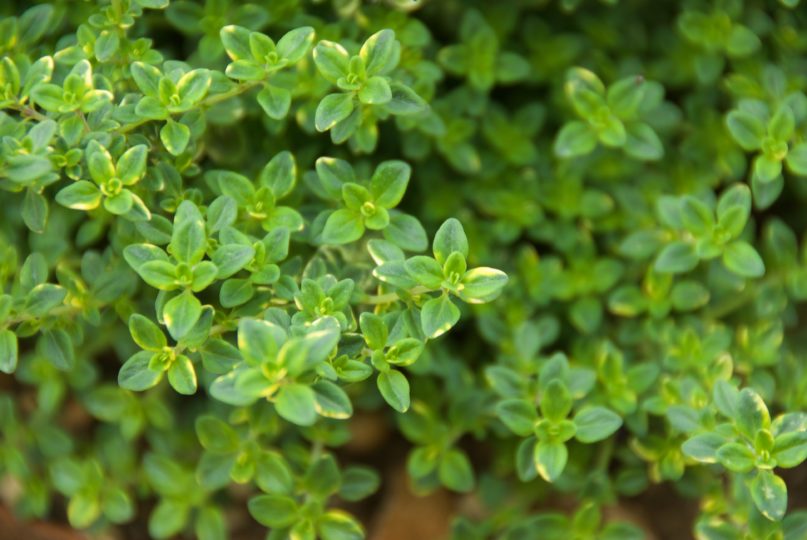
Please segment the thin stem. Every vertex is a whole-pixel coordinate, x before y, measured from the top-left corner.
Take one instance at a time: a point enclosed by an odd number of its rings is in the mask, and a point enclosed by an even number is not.
[[[706,308],[703,313],[707,318],[720,319],[730,314],[750,301],[754,299],[760,288],[767,284],[774,284],[783,282],[786,278],[786,274],[780,272],[767,275],[763,280],[757,283],[748,283],[744,289],[736,294],[731,294],[722,299],[723,300],[710,308]]]
[[[261,81],[252,81],[247,83],[241,83],[231,90],[220,94],[216,94],[212,96],[209,96],[199,104],[204,107],[209,107],[241,94],[257,86],[263,82]]]
[[[263,81],[254,81],[247,83],[241,83],[237,85],[232,89],[226,92],[209,96],[200,102],[198,106],[203,108],[210,107],[226,100],[237,96],[259,85]],[[122,134],[130,132],[153,119],[142,119],[122,127],[117,131]]]
[[[24,117],[33,118],[39,121],[43,121],[48,120],[47,116],[37,111],[31,107],[17,104],[10,107],[16,110]]]
[[[84,127],[84,134],[89,133],[91,132],[91,128],[84,114],[81,110],[77,110],[77,114],[83,123]]]
[[[84,308],[72,305],[64,305],[53,308],[45,315],[41,317],[37,317],[29,314],[21,314],[5,321],[5,326],[8,326],[46,317],[60,317],[69,315],[71,316],[80,312]]]
[[[391,303],[401,299],[400,295],[396,292],[391,292],[380,295],[367,295],[362,298],[360,302],[361,304],[374,305],[378,305]],[[407,291],[410,296],[417,296],[425,293],[434,291],[436,289],[432,289],[422,286],[417,286]]]

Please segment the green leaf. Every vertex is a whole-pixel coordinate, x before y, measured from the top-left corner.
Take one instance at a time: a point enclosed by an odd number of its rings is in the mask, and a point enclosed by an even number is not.
[[[745,388],[739,394],[736,406],[736,415],[734,419],[735,424],[739,431],[749,439],[754,440],[758,431],[763,428],[767,429],[770,425],[770,416],[767,407],[761,397],[755,392],[749,388]]]
[[[790,468],[798,466],[807,459],[807,431],[795,431],[797,432],[785,433],[776,437],[772,453],[777,462],[777,466],[784,468]]]
[[[154,371],[148,368],[152,357],[152,353],[145,351],[140,351],[129,358],[121,368],[118,374],[118,385],[122,388],[134,391],[143,391],[153,387],[158,384],[162,377],[162,372]]]
[[[140,117],[153,120],[164,120],[168,118],[169,114],[167,108],[161,103],[157,97],[145,96],[138,103],[135,108],[135,113]]]
[[[86,528],[93,524],[101,515],[101,507],[97,494],[91,491],[82,491],[69,498],[67,509],[68,520],[71,526],[80,529]]]
[[[36,233],[44,233],[47,222],[49,213],[49,208],[47,200],[41,193],[33,189],[28,189],[23,200],[22,213],[23,221],[30,230]]]
[[[85,153],[89,172],[92,178],[97,184],[102,185],[109,179],[113,178],[116,172],[112,158],[107,149],[95,140],[93,140],[88,145]]]
[[[410,403],[410,389],[408,380],[401,372],[392,369],[388,371],[379,373],[377,380],[377,386],[382,396],[391,407],[399,412],[405,412],[409,409]]]
[[[175,536],[184,528],[188,518],[189,508],[186,502],[172,499],[163,499],[157,505],[149,517],[148,526],[149,535],[153,538],[158,539],[166,539]]]
[[[236,201],[233,198],[226,195],[219,196],[208,206],[206,214],[208,226],[211,232],[217,232],[234,224],[237,218],[238,210]]]
[[[107,62],[113,57],[118,50],[120,43],[120,36],[114,31],[104,30],[101,33],[95,43],[94,52],[96,59],[100,62]]]
[[[212,256],[212,260],[217,270],[217,279],[225,279],[230,277],[242,269],[253,260],[255,253],[255,249],[250,245],[230,244],[220,246]]]
[[[303,426],[309,426],[315,424],[317,414],[316,410],[317,406],[316,395],[311,387],[297,383],[282,385],[275,399],[275,407],[279,415],[283,418],[292,423]]]
[[[14,155],[7,158],[7,164],[6,173],[9,180],[18,184],[30,184],[50,173],[53,167],[49,159],[43,156],[28,154]]]
[[[253,58],[249,46],[249,40],[250,30],[241,26],[231,25],[227,25],[220,29],[219,35],[228,56],[233,60],[243,60]]]
[[[508,428],[516,434],[522,437],[526,437],[532,433],[538,418],[534,404],[524,399],[508,399],[497,403],[495,408],[497,416]]]
[[[462,451],[455,449],[450,449],[441,456],[438,467],[438,476],[441,483],[448,488],[454,491],[463,492],[468,492],[472,490],[474,486],[474,475],[470,462],[467,457]]]
[[[498,297],[506,284],[508,279],[507,275],[503,272],[494,268],[482,267],[477,267],[465,273],[462,279],[462,287],[459,291],[459,295],[462,300],[468,303],[477,304],[490,302]]]
[[[717,459],[717,450],[726,442],[724,438],[714,433],[705,433],[692,437],[685,441],[682,446],[682,450],[684,454],[698,461],[705,463],[716,463]]]
[[[421,310],[421,325],[424,333],[427,338],[433,339],[442,335],[454,326],[458,321],[460,317],[460,310],[452,301],[449,296],[444,294],[439,297],[431,299],[424,304]]]
[[[181,101],[181,107],[185,109],[196,104],[204,98],[210,88],[212,80],[211,73],[206,69],[194,69],[184,74],[177,82],[177,92]]]
[[[622,424],[622,419],[615,413],[608,409],[598,406],[591,406],[582,409],[575,414],[574,421],[577,430],[575,437],[580,441],[588,444],[602,440],[610,436],[620,428]]]
[[[207,246],[204,218],[196,205],[192,202],[186,200],[181,203],[175,215],[172,237],[168,250],[178,261],[193,265],[199,262],[204,256]]]
[[[685,196],[682,201],[680,207],[680,218],[685,229],[691,233],[695,238],[711,235],[714,225],[714,218],[712,210],[709,206],[696,198],[691,196]]]
[[[795,144],[788,152],[786,159],[787,166],[794,173],[801,176],[807,176],[807,142],[800,142],[802,143]]]
[[[566,466],[568,458],[568,451],[565,445],[561,442],[540,441],[535,445],[533,457],[535,468],[542,478],[548,482],[554,482],[562,473]]]
[[[297,63],[310,49],[315,37],[315,32],[313,28],[309,26],[305,26],[291,30],[278,40],[276,48],[278,54],[290,63]]]
[[[0,331],[0,371],[9,374],[13,373],[16,368],[18,360],[18,345],[17,336],[10,330],[4,329]]]
[[[657,257],[654,264],[654,269],[659,272],[670,273],[674,274],[687,272],[695,268],[699,261],[694,245],[688,242],[680,241],[674,241],[664,247]]]
[[[316,411],[319,415],[327,418],[342,419],[346,419],[351,417],[353,413],[353,409],[352,404],[346,392],[334,383],[323,380],[312,385],[311,389],[315,392],[316,398]]]
[[[336,460],[330,455],[325,455],[312,463],[306,472],[303,482],[306,491],[318,499],[325,499],[329,496],[337,492],[341,483],[341,474]]]
[[[553,379],[548,383],[540,400],[540,408],[543,416],[552,422],[557,423],[567,418],[572,406],[572,397],[566,385],[559,379]]]
[[[280,198],[284,197],[292,191],[296,183],[297,173],[297,168],[294,156],[289,151],[282,151],[275,155],[264,167],[261,172],[259,180],[261,184],[271,189],[276,198]]]
[[[784,480],[768,470],[761,470],[751,482],[749,487],[753,501],[758,510],[766,517],[771,520],[778,521],[783,518],[787,507],[787,488]]]
[[[191,290],[194,292],[199,292],[205,289],[216,280],[219,270],[215,264],[209,261],[201,261],[192,268],[192,277]]]
[[[168,152],[175,156],[180,155],[186,148],[190,140],[190,129],[185,124],[169,119],[160,130],[160,139]]]
[[[172,290],[177,287],[176,266],[164,260],[149,260],[136,269],[138,273],[145,282],[153,287],[163,290]]]
[[[195,425],[195,429],[200,442],[203,448],[212,452],[219,454],[224,454],[237,451],[240,445],[240,440],[235,430],[222,420],[210,415],[205,415],[197,418]]]
[[[183,355],[179,355],[170,366],[168,370],[168,379],[171,386],[179,393],[185,395],[191,395],[195,393],[197,389],[197,377],[193,365],[188,357]]]
[[[158,93],[158,87],[161,74],[158,68],[141,62],[133,62],[130,66],[130,71],[133,79],[143,94],[153,97],[157,97]]]
[[[228,528],[222,510],[212,506],[208,506],[200,509],[197,515],[195,526],[195,533],[198,540],[225,540],[228,535]]]
[[[377,491],[380,485],[380,479],[378,474],[370,468],[358,466],[353,466],[344,470],[342,474],[342,484],[339,491],[339,497],[350,502],[362,500]]]
[[[338,123],[346,118],[350,115],[354,107],[352,93],[335,93],[324,97],[320,102],[316,110],[315,117],[315,126],[318,131],[323,132],[332,128]]]
[[[315,64],[321,75],[331,82],[335,83],[338,79],[347,75],[349,68],[349,54],[342,46],[336,43],[328,41],[320,41],[314,49],[313,56]]]
[[[795,118],[789,106],[785,105],[781,105],[769,122],[767,128],[768,134],[776,140],[783,142],[788,142],[794,132],[795,126]]]
[[[359,99],[362,103],[372,105],[382,105],[388,103],[392,100],[392,91],[389,83],[384,77],[378,76],[370,78],[361,89],[358,94]]]
[[[720,446],[715,454],[718,462],[730,471],[737,473],[746,473],[752,470],[755,464],[755,456],[751,449],[745,444],[731,442]]]
[[[628,118],[634,115],[638,110],[643,100],[647,86],[643,77],[631,76],[619,80],[609,86],[606,95],[606,99],[608,106],[612,112],[621,118]]]
[[[400,53],[400,47],[395,38],[395,34],[392,30],[384,29],[374,34],[367,39],[362,46],[359,55],[364,61],[366,69],[368,75],[384,74],[389,72],[396,67]]]
[[[280,326],[268,321],[247,318],[243,318],[239,321],[238,332],[238,348],[247,359],[257,363],[262,363],[275,360],[280,348],[286,340],[286,333]]]
[[[255,293],[254,287],[249,279],[229,279],[223,283],[220,292],[219,298],[223,307],[228,308],[239,306],[249,301]]]
[[[388,336],[388,330],[386,325],[381,317],[372,313],[365,312],[360,315],[360,327],[365,341],[370,349],[375,350],[383,349],[386,345]]]
[[[68,371],[72,369],[75,362],[74,349],[72,341],[66,331],[59,329],[53,330],[43,330],[38,342],[40,349],[40,353],[58,369],[64,371]]]
[[[115,195],[106,197],[104,200],[104,208],[111,213],[115,215],[123,215],[128,213],[132,209],[134,201],[132,193],[128,190],[124,189],[119,193]]]
[[[398,366],[408,366],[416,362],[422,353],[424,348],[423,342],[415,338],[405,338],[395,342],[388,350],[385,358],[388,363]]]
[[[62,304],[67,295],[67,291],[62,287],[48,283],[43,283],[36,286],[26,295],[25,310],[35,317],[41,317],[46,315],[54,308]]]
[[[285,118],[289,111],[291,103],[291,94],[288,90],[270,85],[266,85],[256,96],[257,101],[267,115],[271,118],[278,120]]]
[[[47,111],[60,111],[65,104],[63,100],[63,92],[61,88],[55,84],[41,83],[33,87],[31,91],[31,96],[34,102]]]
[[[740,235],[745,227],[749,217],[751,209],[751,192],[747,185],[740,183],[733,186],[724,192],[719,198],[717,208],[717,219],[718,225],[728,232],[732,237],[736,237]]]
[[[743,241],[736,241],[726,246],[722,259],[725,266],[732,272],[746,278],[756,278],[765,275],[765,265],[758,253],[751,245]]]
[[[444,278],[442,266],[433,258],[426,256],[415,256],[405,261],[404,265],[409,276],[419,284],[430,289],[436,289],[440,288]]]
[[[763,153],[758,155],[754,160],[753,165],[753,176],[763,183],[769,183],[774,181],[780,177],[782,169],[782,162],[778,159]]]
[[[375,203],[385,208],[393,208],[399,204],[402,199],[407,187],[411,174],[411,167],[403,161],[385,161],[378,165],[371,179],[370,183],[369,190],[373,197]]]
[[[597,144],[597,136],[595,131],[586,123],[579,121],[572,121],[567,123],[562,127],[555,140],[553,149],[556,155],[561,158],[568,158],[585,155],[591,153],[595,148]]]
[[[352,517],[345,512],[338,510],[329,510],[320,518],[317,525],[320,537],[324,540],[361,540],[365,538],[365,534],[360,524]]]
[[[425,230],[420,222],[412,216],[393,210],[389,212],[390,220],[389,224],[383,229],[383,234],[384,238],[402,249],[409,251],[418,252],[424,251],[428,246],[428,239]]]
[[[170,334],[177,341],[183,338],[193,327],[200,318],[202,311],[201,302],[188,290],[174,297],[165,304],[163,311],[163,318]]]
[[[332,213],[327,220],[322,234],[322,238],[325,243],[332,244],[344,244],[353,242],[361,238],[364,233],[364,226],[361,214],[357,210],[341,209]]]
[[[398,82],[390,82],[391,98],[383,107],[393,115],[416,115],[428,110],[428,105],[425,100],[421,97],[413,90],[407,86]]]
[[[81,180],[61,189],[55,196],[56,202],[65,207],[80,210],[91,210],[98,207],[103,196],[97,186],[90,182]]]
[[[101,502],[103,515],[113,523],[124,523],[131,520],[134,515],[135,510],[133,502],[126,492],[118,488],[112,488],[112,490],[106,494],[104,498]]]
[[[135,313],[130,316],[129,321],[129,329],[133,339],[142,349],[155,352],[161,351],[167,345],[167,341],[163,333],[157,325],[141,314]]]
[[[733,110],[726,117],[726,124],[732,136],[743,149],[747,151],[753,151],[760,148],[765,132],[765,127],[762,121],[750,113],[738,110]]]
[[[454,252],[459,252],[467,259],[469,250],[468,241],[461,223],[457,219],[451,218],[443,223],[435,235],[433,245],[433,253],[438,262],[442,265],[445,263],[449,255]]]
[[[148,155],[148,150],[146,145],[141,144],[133,147],[124,152],[118,160],[116,165],[117,177],[126,185],[131,185],[139,181],[145,173],[146,169],[146,162]]]

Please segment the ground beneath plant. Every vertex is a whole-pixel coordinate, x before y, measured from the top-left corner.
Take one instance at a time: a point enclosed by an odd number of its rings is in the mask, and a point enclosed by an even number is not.
[[[457,515],[474,515],[481,511],[479,502],[471,495],[458,495],[445,490],[438,490],[426,496],[416,496],[410,489],[405,469],[405,461],[408,450],[407,443],[391,430],[385,418],[375,414],[361,414],[352,421],[353,441],[339,451],[341,460],[367,463],[377,468],[386,480],[381,491],[360,505],[347,507],[349,511],[363,520],[368,532],[367,540],[441,540],[448,537],[452,520]],[[689,540],[694,538],[691,531],[697,508],[695,503],[682,498],[668,483],[651,487],[636,498],[621,501],[619,505],[605,508],[605,518],[634,522],[646,531],[648,540]],[[71,529],[65,524],[63,507],[56,505],[52,521],[23,522],[14,518],[8,508],[0,504],[0,540],[89,540],[89,536]],[[786,471],[791,508],[807,507],[807,467]],[[252,540],[263,538],[265,532],[245,513],[228,516],[233,529],[232,540]],[[100,540],[141,540],[147,537],[145,515],[133,523],[104,535]],[[566,507],[573,510],[575,500],[553,500],[553,510]]]

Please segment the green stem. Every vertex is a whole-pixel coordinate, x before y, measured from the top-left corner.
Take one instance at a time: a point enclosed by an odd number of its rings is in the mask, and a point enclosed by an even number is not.
[[[29,314],[21,314],[7,320],[3,323],[5,327],[37,319],[42,319],[48,317],[54,317],[71,316],[80,312],[84,308],[71,305],[63,305],[54,308],[45,315],[41,317],[37,317]]]
[[[48,120],[47,116],[37,111],[31,107],[23,105],[14,105],[10,107],[16,110],[24,117],[33,118],[39,121],[43,121]]]
[[[262,81],[253,81],[248,83],[241,83],[237,85],[232,89],[226,92],[209,96],[200,102],[197,106],[204,107],[210,107],[226,100],[237,96],[249,90],[262,83]],[[122,127],[117,131],[122,134],[130,132],[153,119],[142,119]]]
[[[744,305],[748,302],[753,300],[761,287],[767,284],[774,284],[783,282],[786,278],[786,274],[780,272],[770,274],[757,283],[749,282],[744,289],[736,294],[730,294],[721,301],[710,308],[706,308],[703,313],[705,317],[713,319],[720,319],[730,314]]]
[[[396,292],[393,292],[380,295],[367,295],[362,298],[360,304],[377,305],[392,303],[401,299],[400,295]],[[410,296],[417,296],[435,290],[422,286],[417,286],[407,291]]]

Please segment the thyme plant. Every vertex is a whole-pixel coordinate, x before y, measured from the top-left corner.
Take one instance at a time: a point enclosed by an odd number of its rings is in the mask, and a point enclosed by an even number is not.
[[[364,539],[368,514],[387,485],[382,473],[346,450],[364,418],[375,418],[408,444],[405,465],[411,487],[420,495],[442,488],[473,500],[473,512],[458,506],[451,535],[457,539],[644,539],[639,523],[610,517],[609,508],[637,500],[656,483],[699,510],[689,527],[699,540],[801,540],[807,537],[807,514],[792,494],[807,452],[805,340],[801,327],[807,290],[804,204],[807,199],[806,13],[796,0],[733,0],[644,3],[634,0],[284,0],[248,3],[231,0],[54,0],[4,3],[0,31],[0,441],[3,503],[24,519],[62,520],[93,535],[142,530],[152,538],[228,539],[234,532],[234,516],[243,515],[270,540]]]

